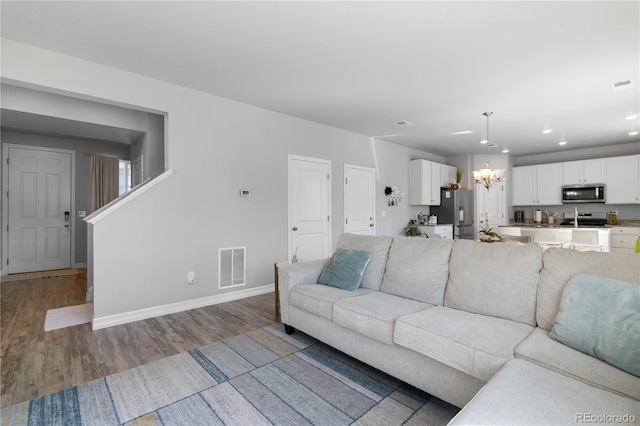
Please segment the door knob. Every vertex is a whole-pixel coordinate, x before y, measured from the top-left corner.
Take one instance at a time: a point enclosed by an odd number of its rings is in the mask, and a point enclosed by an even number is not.
[[[298,229],[299,228],[294,226],[292,229],[293,231],[297,231]]]

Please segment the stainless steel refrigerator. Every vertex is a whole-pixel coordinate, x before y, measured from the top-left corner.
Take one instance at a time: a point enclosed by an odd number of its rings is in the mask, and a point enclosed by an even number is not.
[[[454,238],[467,239],[474,239],[473,230],[473,205],[474,195],[473,191],[459,189],[441,188],[441,202],[440,206],[430,206],[430,215],[436,215],[438,224],[453,224],[453,232]]]

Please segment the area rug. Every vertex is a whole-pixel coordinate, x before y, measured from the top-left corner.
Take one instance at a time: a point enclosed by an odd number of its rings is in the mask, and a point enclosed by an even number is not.
[[[50,331],[86,323],[91,322],[93,317],[93,303],[87,303],[85,304],[77,305],[48,310],[46,314],[44,326],[44,331]]]
[[[300,332],[290,336],[285,334],[281,324],[276,324],[237,336],[23,403],[5,408],[0,413],[4,425],[118,425],[122,424],[167,425],[372,425],[444,425],[458,412],[457,408],[352,358]]]

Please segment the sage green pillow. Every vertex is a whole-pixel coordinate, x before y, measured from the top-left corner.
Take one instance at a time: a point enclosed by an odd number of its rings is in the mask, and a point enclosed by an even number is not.
[[[640,285],[633,283],[579,273],[572,276],[564,288],[561,300],[560,309],[550,334],[551,338],[575,349],[600,359],[618,368],[640,377]]]
[[[366,268],[372,256],[371,252],[359,250],[337,249],[334,253],[329,261],[325,266],[318,279],[318,283],[327,285],[351,291],[356,290],[360,285]]]

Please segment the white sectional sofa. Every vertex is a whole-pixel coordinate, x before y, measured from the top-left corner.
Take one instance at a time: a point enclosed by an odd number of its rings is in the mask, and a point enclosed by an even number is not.
[[[463,409],[453,420],[452,424],[576,424],[604,420],[610,423],[640,423],[640,377],[548,337],[559,311],[565,285],[578,272],[640,285],[640,256],[605,253],[587,253],[564,249],[543,250],[534,244],[498,243],[480,243],[471,241],[342,234],[336,248],[369,252],[371,256],[358,289],[348,290],[317,283],[328,259],[279,266],[278,272],[281,319],[290,333],[298,329],[358,359]]]

